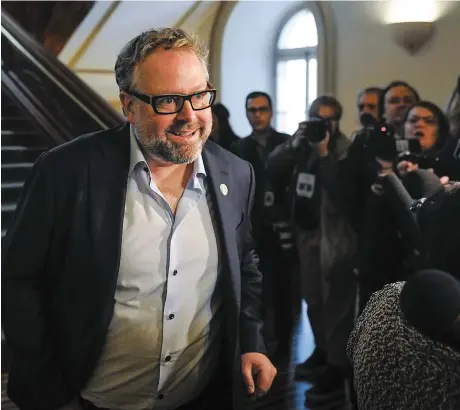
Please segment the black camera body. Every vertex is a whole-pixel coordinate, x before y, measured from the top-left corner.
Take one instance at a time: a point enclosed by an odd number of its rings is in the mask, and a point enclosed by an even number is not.
[[[307,141],[313,143],[318,143],[322,141],[326,138],[327,133],[331,134],[332,132],[331,121],[328,119],[324,119],[317,117],[313,117],[303,123],[305,128],[303,133]]]
[[[394,132],[388,124],[378,121],[370,113],[365,113],[360,116],[360,121],[364,128],[356,135],[357,142],[359,142],[366,151],[373,157],[377,157],[383,160],[393,160],[396,156],[396,144],[394,136]]]
[[[398,162],[404,161],[408,161],[414,164],[417,164],[420,169],[436,169],[440,163],[440,159],[439,155],[431,155],[425,154],[415,153],[408,151],[400,153],[398,157]]]

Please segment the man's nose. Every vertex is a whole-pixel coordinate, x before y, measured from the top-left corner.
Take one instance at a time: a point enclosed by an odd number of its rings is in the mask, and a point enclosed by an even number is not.
[[[196,117],[196,114],[191,105],[190,101],[185,101],[183,106],[181,109],[177,114],[177,118],[181,120],[183,120],[189,122],[193,121]]]

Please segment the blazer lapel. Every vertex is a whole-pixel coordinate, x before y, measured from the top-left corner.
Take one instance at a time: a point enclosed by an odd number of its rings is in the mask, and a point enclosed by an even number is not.
[[[205,166],[210,183],[211,194],[215,208],[215,214],[218,226],[218,232],[215,233],[219,235],[221,246],[221,253],[224,264],[230,274],[230,279],[233,290],[234,297],[239,307],[240,303],[241,285],[239,259],[236,246],[235,227],[235,218],[231,218],[235,215],[234,202],[231,197],[237,193],[232,191],[230,172],[230,166],[227,160],[220,156],[216,147],[210,144],[206,144],[202,154]]]
[[[121,245],[123,221],[130,153],[129,138],[129,127],[125,126],[101,138],[99,149],[90,162],[89,176],[90,194],[91,236],[96,254],[97,264],[102,274],[100,279],[106,283],[110,283],[111,291],[115,292],[121,251]]]

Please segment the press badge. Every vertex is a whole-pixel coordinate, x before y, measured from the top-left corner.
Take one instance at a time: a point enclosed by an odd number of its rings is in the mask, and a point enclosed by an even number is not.
[[[299,173],[298,176],[296,190],[297,195],[300,197],[308,198],[312,198],[314,192],[316,176],[308,173]]]
[[[265,207],[269,207],[273,206],[274,202],[274,193],[270,191],[266,191],[264,195],[264,205]]]

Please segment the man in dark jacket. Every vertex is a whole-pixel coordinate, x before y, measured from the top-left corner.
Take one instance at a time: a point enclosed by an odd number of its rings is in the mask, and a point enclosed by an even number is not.
[[[270,352],[274,354],[278,347],[281,335],[275,336],[273,315],[275,314],[274,298],[277,298],[275,287],[275,275],[279,274],[277,266],[282,263],[274,252],[276,248],[273,235],[273,227],[264,214],[265,191],[266,181],[266,163],[269,155],[274,148],[288,140],[289,135],[277,132],[271,125],[273,110],[271,98],[267,93],[256,91],[249,94],[246,98],[246,111],[248,120],[252,128],[252,133],[233,144],[231,151],[238,156],[251,164],[254,170],[256,185],[254,203],[251,217],[253,233],[256,249],[260,258],[260,268],[264,275],[264,294],[266,313],[266,317],[264,330]]]
[[[169,410],[242,409],[247,396],[269,390],[276,371],[265,354],[261,313],[262,278],[252,246],[249,218],[254,189],[254,177],[250,165],[208,140],[212,124],[211,108],[216,92],[208,82],[205,54],[196,39],[179,29],[161,29],[142,33],[127,44],[120,53],[115,66],[116,78],[127,123],[122,127],[80,137],[41,156],[25,185],[14,223],[4,241],[2,256],[2,324],[12,355],[7,393],[21,409],[75,409],[79,402],[84,409],[139,410],[156,407]]]
[[[266,180],[266,174],[265,169],[267,160],[270,153],[279,145],[287,141],[291,137],[287,134],[277,132],[271,125],[273,114],[272,100],[268,94],[260,91],[256,91],[249,94],[246,98],[246,111],[248,120],[252,128],[252,133],[248,136],[234,143],[231,150],[234,154],[247,161],[252,165],[254,170],[256,183],[256,188],[254,204],[252,216],[253,228],[253,234],[257,244],[260,237],[260,229],[262,222],[262,212],[264,200],[264,188]]]

